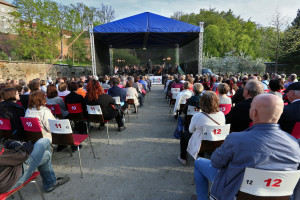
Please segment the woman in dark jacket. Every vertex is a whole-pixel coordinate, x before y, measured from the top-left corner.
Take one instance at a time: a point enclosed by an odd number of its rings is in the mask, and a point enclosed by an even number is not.
[[[18,91],[14,88],[5,88],[2,93],[2,97],[4,101],[3,100],[0,104],[0,117],[3,118],[10,119],[11,126],[13,139],[24,141],[25,139],[25,134],[20,117],[24,117],[25,116],[25,112],[24,108],[17,104],[16,101],[20,99]]]
[[[104,91],[102,87],[97,80],[91,80],[87,85],[87,93],[85,98],[86,104],[87,105],[100,105],[103,114],[104,120],[110,120],[114,118],[115,118],[118,124],[118,131],[121,131],[125,129],[123,121],[123,116],[114,108],[115,100],[109,95],[104,93]],[[102,127],[105,124],[101,124]]]

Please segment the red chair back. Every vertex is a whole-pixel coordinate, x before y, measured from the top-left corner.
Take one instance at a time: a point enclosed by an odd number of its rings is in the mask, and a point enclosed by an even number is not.
[[[42,131],[38,118],[31,118],[21,117],[21,120],[25,131],[36,132],[42,132]]]
[[[67,96],[58,96],[62,98],[65,103],[65,97]]]
[[[220,111],[221,110],[224,114],[224,115],[228,114],[230,111],[232,106],[230,105],[232,104],[219,104]]]
[[[2,118],[0,118],[0,130],[4,130],[8,131],[11,130],[11,126],[10,119]]]
[[[104,91],[107,95],[108,92],[108,89],[104,89]]]
[[[22,101],[17,101],[16,103],[21,106],[23,107],[22,103],[20,102]]]
[[[77,103],[73,104],[67,104],[67,108],[69,113],[75,114],[78,113],[82,113],[83,112],[82,107],[80,103]]]
[[[62,114],[61,111],[59,104],[49,105],[48,103],[46,106],[51,110],[52,114]]]
[[[295,137],[297,139],[299,139],[300,137],[300,122],[296,122],[291,133],[291,135]]]
[[[43,138],[42,130],[39,122],[38,118],[29,118],[21,117],[22,124],[26,133],[26,140],[29,141],[35,142],[41,138]]]
[[[0,137],[2,138],[11,139],[13,138],[12,133],[10,119],[2,118],[0,118]]]

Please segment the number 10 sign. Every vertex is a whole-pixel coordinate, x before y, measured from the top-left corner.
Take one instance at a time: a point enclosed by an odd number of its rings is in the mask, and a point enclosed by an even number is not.
[[[300,171],[272,171],[250,168],[246,168],[243,180],[240,191],[250,194],[258,196],[287,196],[292,194],[295,187],[299,179],[300,175]]]

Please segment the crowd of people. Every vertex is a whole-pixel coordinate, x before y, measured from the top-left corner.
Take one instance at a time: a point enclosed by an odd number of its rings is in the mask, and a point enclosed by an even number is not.
[[[178,68],[174,66],[170,65],[160,65],[150,66],[149,62],[145,65],[139,65],[141,66],[134,65],[116,66],[114,69],[114,73],[120,75],[134,75],[138,74],[139,75],[148,74],[152,74],[156,76],[160,76],[164,74],[174,74],[178,73]]]
[[[300,120],[300,84],[297,80],[297,74],[292,74],[286,79],[285,75],[274,74],[270,75],[266,73],[262,76],[257,74],[241,75],[237,74],[228,76],[224,75],[165,75],[164,80],[164,87],[165,97],[174,108],[171,112],[178,121],[178,125],[183,127],[179,135],[180,141],[178,161],[183,165],[187,165],[188,159],[188,153],[196,159],[194,165],[194,173],[197,195],[193,195],[191,199],[205,200],[211,199],[226,200],[234,200],[238,194],[243,178],[246,167],[277,171],[294,171],[299,168],[300,158],[299,144],[294,134],[296,125]],[[65,78],[57,78],[55,82],[49,77],[45,80],[35,79],[28,82],[22,80],[18,81],[7,79],[6,83],[0,84],[0,118],[10,120],[12,139],[0,139],[0,193],[6,192],[23,184],[37,168],[40,171],[45,192],[50,192],[69,181],[69,176],[56,177],[51,165],[52,150],[61,151],[65,146],[58,146],[53,149],[49,120],[59,118],[66,119],[70,118],[70,104],[80,104],[85,118],[88,119],[87,105],[100,105],[105,120],[115,119],[118,125],[118,131],[122,132],[125,128],[124,110],[129,109],[128,96],[134,97],[133,101],[135,106],[143,107],[145,95],[151,91],[151,82],[147,76],[116,76]],[[202,150],[204,126],[222,126],[230,123],[230,134],[211,151],[211,148]],[[21,121],[21,117],[37,118],[42,130],[43,138],[34,143],[26,140],[26,135]],[[299,187],[297,184],[291,199],[300,199]],[[59,113],[49,109],[48,105],[57,105],[61,112]],[[104,121],[99,121],[101,130],[105,125]],[[120,99],[120,105],[115,102],[116,96]],[[195,113],[191,114],[190,107],[194,108]],[[85,128],[77,130],[79,134]],[[209,190],[209,181],[213,183]],[[198,138],[198,144],[193,138]]]
[[[170,106],[174,105],[173,116],[177,119],[183,115],[183,120],[178,120],[177,125],[183,128],[178,135],[175,130],[174,136],[180,139],[180,153],[177,159],[183,165],[187,165],[188,152],[195,159],[194,174],[197,195],[193,195],[191,199],[205,200],[212,199],[234,200],[240,189],[246,167],[277,171],[293,171],[299,169],[300,157],[300,149],[297,139],[297,125],[300,121],[300,82],[298,82],[296,74],[292,74],[286,79],[285,75],[274,74],[270,75],[267,73],[262,76],[256,74],[242,75],[236,74],[228,76],[224,75],[196,75],[195,78],[192,74],[184,75],[166,75],[164,83],[165,98],[169,99]],[[202,148],[205,126],[215,126],[216,128],[230,123],[230,132],[226,139],[213,148],[214,150]],[[298,183],[290,199],[300,199],[300,186]],[[188,113],[191,106],[198,112],[193,114]],[[213,183],[209,190],[209,182]]]
[[[100,105],[104,120],[99,121],[100,124],[99,129],[103,128],[106,120],[111,120],[115,118],[118,126],[118,131],[121,132],[125,129],[124,118],[125,110],[131,106],[127,103],[128,97],[133,98],[134,106],[142,108],[143,107],[145,95],[151,90],[151,82],[147,76],[105,76],[101,77],[57,78],[55,82],[49,77],[45,80],[36,79],[32,80],[27,83],[22,79],[18,81],[7,79],[6,83],[0,84],[0,119],[8,119],[10,123],[11,138],[0,138],[0,194],[20,186],[29,178],[37,168],[41,174],[45,192],[50,192],[69,181],[70,177],[66,176],[56,177],[51,165],[51,158],[53,150],[60,151],[66,147],[63,145],[53,146],[49,120],[56,119],[71,119],[71,110],[70,105],[80,105],[85,119],[89,122],[89,117],[87,109],[87,105]],[[37,118],[41,128],[43,137],[34,143],[26,140],[26,133],[22,124],[21,117],[30,118]],[[78,134],[87,134],[85,131],[93,126],[88,125],[83,128],[86,124],[79,121],[74,121],[74,127]],[[50,110],[49,107],[56,105],[59,110]],[[115,101],[114,97],[120,98],[120,104]],[[79,148],[72,148],[73,152]],[[4,125],[2,120],[0,125]],[[3,134],[0,129],[1,137]]]

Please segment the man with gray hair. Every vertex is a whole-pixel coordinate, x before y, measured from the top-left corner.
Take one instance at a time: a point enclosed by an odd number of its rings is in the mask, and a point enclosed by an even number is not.
[[[264,93],[264,89],[263,88],[262,83],[256,80],[251,80],[249,81],[248,81],[244,88],[243,93],[243,95],[245,99],[238,104],[234,107],[231,110],[225,117],[226,117],[226,124],[231,124],[231,131],[233,131],[237,132],[242,131],[248,128],[251,121],[250,117],[249,116],[249,112],[253,98],[258,95]]]

